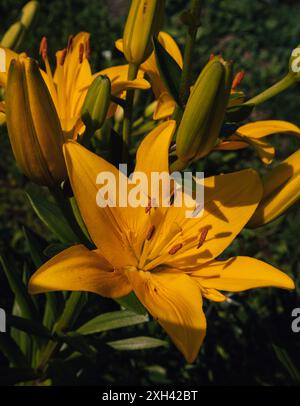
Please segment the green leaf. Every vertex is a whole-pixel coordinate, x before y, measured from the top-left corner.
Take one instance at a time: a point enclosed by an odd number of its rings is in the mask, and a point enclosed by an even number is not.
[[[180,93],[179,89],[180,85],[182,72],[180,67],[177,63],[172,57],[165,49],[156,38],[153,38],[153,42],[156,61],[161,77],[166,87],[173,98],[179,106],[183,106],[180,99]]]
[[[161,347],[168,347],[168,343],[166,341],[150,337],[139,336],[141,337],[136,337],[125,339],[115,341],[107,342],[107,344],[111,347],[116,350],[123,351],[140,350],[156,348]]]
[[[79,328],[77,332],[84,335],[99,333],[106,331],[120,328],[134,325],[142,323],[149,321],[148,315],[139,315],[134,312],[128,311],[118,311],[106,313],[96,317],[86,323]]]
[[[22,316],[29,319],[35,319],[37,315],[36,309],[30,296],[28,293],[26,288],[22,281],[21,277],[17,271],[15,263],[2,255],[0,258],[0,262],[2,266],[8,280],[10,287],[13,292],[15,296],[15,300],[17,301]]]
[[[78,242],[78,238],[71,228],[66,220],[63,215],[61,210],[55,203],[51,202],[33,190],[30,190],[27,194],[30,202],[34,210],[40,219],[56,236],[62,243],[74,244],[74,242]]]
[[[43,253],[43,251],[47,246],[48,245],[47,241],[43,239],[34,232],[27,227],[23,225],[23,231],[30,255],[33,262],[36,268],[40,267],[47,259]]]
[[[10,362],[13,366],[20,367],[24,367],[28,366],[26,359],[23,353],[19,347],[10,335],[6,333],[2,333],[1,335],[0,333],[0,350]]]
[[[123,307],[134,312],[138,314],[144,315],[147,314],[147,310],[145,308],[138,299],[134,292],[132,292],[128,295],[114,300],[118,303]]]
[[[272,344],[274,350],[277,357],[279,361],[284,367],[287,371],[294,382],[299,384],[300,382],[300,372],[294,364],[287,352],[286,350],[274,344]]]
[[[58,337],[73,349],[79,352],[87,358],[91,360],[92,362],[96,362],[97,351],[94,347],[90,345],[84,337],[79,334],[75,332],[71,332],[65,335],[61,334]]]
[[[226,121],[231,122],[239,122],[244,120],[248,118],[252,112],[255,106],[254,104],[247,104],[249,105],[243,104],[239,104],[241,105],[236,105],[228,108],[226,112]]]
[[[38,321],[32,320],[28,320],[28,319],[12,315],[7,315],[7,322],[10,326],[30,334],[45,338],[51,338],[52,336],[51,332],[44,326],[40,323]]]

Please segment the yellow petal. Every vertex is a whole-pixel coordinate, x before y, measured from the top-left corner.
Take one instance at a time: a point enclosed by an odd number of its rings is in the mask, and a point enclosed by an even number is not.
[[[247,225],[248,227],[253,228],[269,223],[281,215],[293,205],[300,197],[300,150],[298,150],[269,172],[263,179],[263,186],[264,190],[263,197],[253,216]]]
[[[228,151],[234,150],[238,150],[243,149],[249,147],[249,145],[247,142],[240,140],[233,140],[227,139],[229,140],[219,142],[214,148],[215,152],[217,150],[226,150],[224,151],[230,150]]]
[[[250,145],[254,147],[259,156],[263,163],[267,165],[271,164],[274,158],[275,154],[275,148],[269,143],[263,139],[247,137],[247,140]]]
[[[40,267],[38,271],[34,273],[29,282],[29,293],[34,294],[45,292],[61,290],[82,291],[92,292],[107,297],[115,298],[130,294],[131,288],[125,275],[119,271],[114,271],[112,267],[99,252],[94,251],[90,251],[82,245],[77,245],[65,250],[51,259]]]
[[[204,267],[206,272],[209,269],[212,274],[218,274],[218,276],[213,276],[209,278],[206,278],[201,275],[201,269],[190,274],[191,277],[197,279],[201,286],[205,288],[210,288],[227,291],[236,292],[244,291],[250,289],[262,287],[276,287],[286,289],[294,289],[295,285],[291,278],[287,275],[274,267],[262,261],[249,257],[238,256],[224,261],[213,261],[209,263]]]
[[[173,114],[176,104],[172,97],[170,96],[168,92],[164,92],[159,96],[153,117],[154,120],[161,120],[171,116]]]
[[[69,141],[64,146],[64,150],[67,167],[71,183],[81,214],[93,241],[110,263],[116,267],[120,267],[128,265],[134,265],[136,261],[130,248],[126,237],[130,231],[127,226],[126,217],[123,212],[126,212],[126,208],[114,207],[107,206],[100,208],[97,204],[96,197],[100,186],[96,184],[97,177],[102,171],[113,175],[116,180],[116,204],[118,204],[119,176],[126,182],[126,177],[122,174],[112,165],[75,142]]]
[[[188,362],[193,362],[197,356],[201,345],[205,336],[206,328],[206,320],[202,308],[202,300],[199,288],[189,276],[169,270],[159,271],[152,273],[133,270],[127,272],[128,278],[136,295],[143,304],[166,331],[177,347],[183,354]]]
[[[179,207],[171,206],[167,211],[164,219],[153,238],[153,253],[160,254],[156,262],[147,264],[150,270],[152,265],[166,264],[184,270],[203,264],[219,256],[230,244],[252,216],[262,196],[262,186],[258,175],[253,169],[240,171],[204,179],[204,208],[202,216],[198,218],[187,218],[187,210],[192,213],[193,207]],[[206,238],[202,245],[197,249],[203,228],[209,229]],[[177,225],[178,231],[170,238],[163,240],[172,226]],[[167,254],[175,244],[182,244],[182,248],[174,255]],[[194,208],[198,208],[196,202]]]
[[[145,138],[140,145],[137,152],[135,172],[137,171],[145,173],[150,181],[152,172],[169,172],[169,165],[168,152],[170,144],[176,128],[176,123],[174,120],[170,120],[155,127]]]
[[[299,127],[291,123],[285,121],[277,120],[268,120],[264,121],[259,121],[251,123],[246,124],[238,128],[237,132],[240,136],[253,138],[257,139],[258,138],[262,138],[274,134],[287,132],[296,135],[300,136],[300,131]]]

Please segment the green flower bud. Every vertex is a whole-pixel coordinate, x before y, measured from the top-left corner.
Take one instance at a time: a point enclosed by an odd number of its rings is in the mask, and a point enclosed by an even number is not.
[[[97,76],[92,83],[89,88],[83,105],[81,116],[83,122],[86,126],[88,130],[95,131],[101,128],[106,118],[111,99],[111,84],[109,78],[106,76]]]
[[[30,29],[35,22],[36,17],[39,10],[39,5],[38,1],[30,1],[23,7],[22,12],[21,18],[20,20],[26,29]]]
[[[25,29],[23,25],[19,22],[17,22],[12,25],[9,28],[4,35],[1,41],[1,45],[4,47],[11,49],[15,49],[19,41],[22,36]]]
[[[164,14],[165,0],[132,0],[123,35],[124,50],[124,54],[127,61],[132,64],[139,65],[145,61],[150,55],[153,49],[151,39],[158,34],[161,28]]]
[[[231,65],[223,60],[219,57],[214,57],[204,68],[200,74],[193,88],[189,98],[180,124],[178,130],[176,140],[176,152],[180,161],[188,163],[198,159],[208,154],[214,146],[218,137],[225,115],[230,93],[232,80],[232,72]]]
[[[300,79],[300,45],[297,45],[299,46],[292,50],[291,56],[289,62],[289,74],[295,81],[299,81]]]

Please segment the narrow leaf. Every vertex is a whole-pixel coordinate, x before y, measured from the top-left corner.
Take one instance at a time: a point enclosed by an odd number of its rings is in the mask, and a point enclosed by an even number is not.
[[[106,313],[96,317],[86,323],[80,327],[77,331],[79,333],[85,335],[104,332],[105,331],[126,327],[142,323],[149,321],[148,315],[139,315],[133,312],[124,310],[126,311],[118,311]]]
[[[24,355],[16,343],[10,335],[5,333],[6,334],[0,334],[0,350],[10,362],[13,366],[20,367],[24,367],[28,366],[27,363],[26,359]]]
[[[145,308],[138,299],[134,292],[132,292],[128,295],[114,300],[118,303],[123,307],[134,312],[138,314],[144,315],[147,314],[147,310]]]
[[[50,338],[52,337],[51,333],[47,328],[37,321],[33,320],[28,320],[28,319],[12,315],[7,315],[7,322],[10,326],[30,334],[45,338]]]
[[[59,207],[55,203],[51,202],[43,197],[39,194],[32,190],[30,190],[27,194],[30,202],[34,210],[40,219],[56,236],[62,243],[71,243],[78,242],[78,238],[73,231],[64,217]]]
[[[236,105],[228,108],[226,112],[226,121],[233,122],[239,122],[244,120],[248,118],[252,112],[255,106],[254,104],[248,104],[250,105],[243,104],[239,104],[241,105]]]
[[[140,337],[136,337],[125,339],[115,341],[107,342],[107,344],[111,347],[116,350],[123,351],[139,350],[150,349],[160,347],[167,347],[168,343],[165,341],[158,339],[149,337],[145,337],[141,336]]]
[[[166,87],[173,98],[180,107],[182,104],[180,100],[180,93],[179,89],[181,80],[181,76],[182,72],[180,67],[177,63],[172,57],[165,49],[156,38],[153,38],[153,42],[156,61],[161,77]]]

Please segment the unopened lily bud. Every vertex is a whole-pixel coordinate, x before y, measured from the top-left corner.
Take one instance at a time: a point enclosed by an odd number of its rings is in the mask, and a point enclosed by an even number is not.
[[[158,34],[161,28],[163,20],[165,4],[165,0],[132,0],[123,35],[124,53],[126,60],[130,63],[137,65],[139,65],[145,61],[150,55],[153,49],[151,39]]]
[[[21,23],[22,22],[17,22],[12,25],[9,28],[4,35],[1,41],[1,45],[4,47],[11,49],[15,49],[20,39],[23,34],[25,28],[24,27]]]
[[[18,60],[12,60],[8,74],[6,93],[6,115],[8,132],[14,155],[18,165],[24,174],[32,181],[39,184],[51,187],[60,183],[67,177],[67,173],[62,150],[62,146],[64,141],[63,134],[55,107],[46,85],[42,77],[39,69],[35,61],[29,58],[20,57]]]
[[[37,14],[39,10],[39,3],[40,2],[32,0],[34,1],[30,1],[22,8],[21,23],[27,28],[25,29],[30,29],[33,24],[34,24]]]
[[[263,182],[263,196],[261,201],[249,222],[247,227],[254,228],[264,225],[274,220],[281,215],[295,203],[300,197],[300,150],[298,150],[265,175],[262,180]]]
[[[87,93],[83,106],[81,116],[83,122],[89,130],[95,131],[101,128],[106,118],[111,99],[111,84],[109,78],[106,76],[97,76],[94,80],[90,86]]]
[[[219,57],[214,57],[204,68],[200,74],[193,88],[189,98],[180,124],[178,130],[176,140],[176,152],[180,161],[188,163],[198,159],[208,154],[214,146],[218,137],[225,115],[230,93],[232,80],[232,72],[231,65]]]

